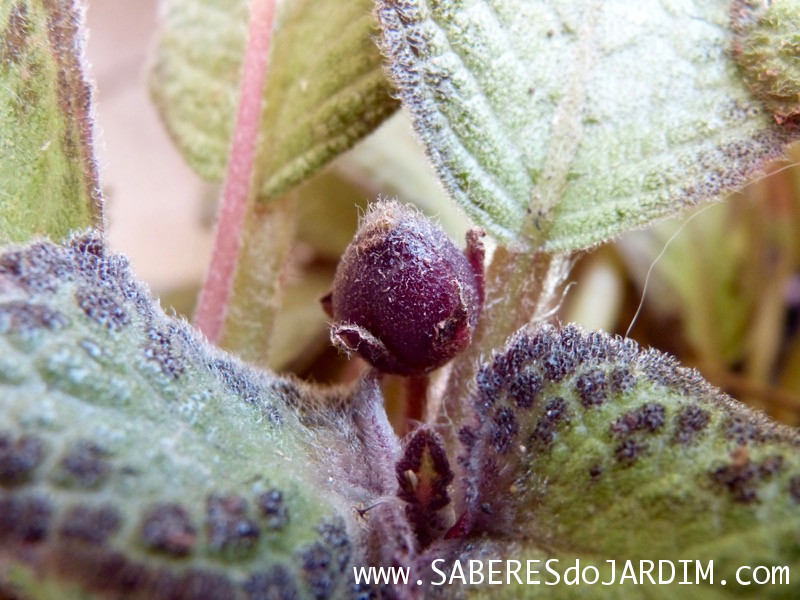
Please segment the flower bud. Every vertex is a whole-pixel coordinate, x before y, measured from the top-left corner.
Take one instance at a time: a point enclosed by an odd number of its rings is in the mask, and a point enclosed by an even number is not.
[[[368,210],[355,237],[346,250],[338,266],[331,294],[321,301],[333,320],[330,337],[335,346],[347,352],[355,352],[379,370],[404,375],[422,374],[441,366],[469,345],[480,314],[483,297],[483,246],[479,238],[484,234],[476,229],[467,233],[467,254],[458,249],[445,232],[413,208],[391,201],[379,201]]]

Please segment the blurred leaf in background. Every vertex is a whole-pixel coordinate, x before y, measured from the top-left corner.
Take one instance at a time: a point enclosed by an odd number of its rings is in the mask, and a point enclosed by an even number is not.
[[[643,341],[675,352],[684,363],[698,367],[708,379],[742,400],[792,424],[797,424],[800,417],[800,391],[794,378],[797,337],[797,301],[791,297],[800,268],[800,198],[797,167],[776,167],[771,175],[749,186],[723,203],[701,209],[681,222],[661,225],[651,231],[626,235],[615,245],[636,282],[636,294],[642,291],[648,272],[652,266],[645,297],[646,308],[632,332],[633,336],[644,335]],[[798,155],[795,148],[789,157],[796,159]]]
[[[277,198],[371,131],[398,108],[382,70],[380,55],[371,38],[377,33],[369,1],[348,2],[304,0],[281,4],[277,17],[261,121],[262,138],[261,163],[257,168],[263,175],[262,200]],[[151,91],[168,130],[190,164],[203,176],[217,181],[223,178],[230,148],[247,27],[248,2],[243,0],[168,0],[163,4],[160,35],[150,79]]]
[[[91,100],[91,86],[84,71],[83,56],[83,10],[77,2],[35,2],[21,0],[0,5],[0,145],[0,243],[27,241],[38,236],[50,236],[56,239],[65,238],[71,230],[102,226],[102,211],[98,172],[93,149],[94,127]]]

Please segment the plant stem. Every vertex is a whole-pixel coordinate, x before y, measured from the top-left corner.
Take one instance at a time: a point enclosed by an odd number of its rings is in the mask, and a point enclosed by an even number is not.
[[[517,251],[502,246],[497,248],[486,278],[486,296],[483,312],[471,346],[454,361],[444,394],[444,414],[439,415],[457,428],[471,410],[468,395],[483,357],[489,358],[493,349],[502,349],[508,337],[521,327],[529,323],[544,322],[555,307],[553,303],[571,265],[571,259],[568,255],[552,254],[541,252]]]
[[[276,314],[281,305],[286,266],[295,237],[297,197],[295,193],[291,192],[283,196],[266,202],[254,202],[247,213],[243,230],[243,241],[239,250],[238,263],[221,335],[217,341],[219,346],[235,353],[245,361],[263,366],[267,365],[272,343]]]
[[[523,325],[545,321],[559,300],[557,293],[567,276],[573,259],[568,255],[550,253],[540,250],[548,240],[556,208],[563,199],[571,166],[577,154],[582,135],[586,90],[597,54],[594,45],[594,31],[601,6],[600,2],[591,2],[580,29],[571,62],[572,72],[553,118],[553,127],[544,169],[547,176],[541,179],[531,196],[527,219],[514,246],[498,246],[487,273],[485,302],[482,317],[470,348],[454,361],[442,402],[444,411],[439,420],[457,426],[472,410],[468,395],[482,358],[489,358],[493,349],[501,349],[508,337]]]
[[[218,342],[221,336],[234,281],[239,254],[242,242],[242,235],[248,203],[255,195],[254,160],[258,138],[262,96],[268,62],[275,8],[275,0],[251,0],[248,37],[244,56],[239,103],[228,168],[218,220],[213,255],[201,294],[195,318],[195,324],[213,344]]]

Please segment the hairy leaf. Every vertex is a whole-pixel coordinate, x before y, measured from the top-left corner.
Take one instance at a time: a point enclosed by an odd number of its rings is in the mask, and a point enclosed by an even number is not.
[[[453,474],[448,461],[441,436],[426,427],[422,426],[410,433],[406,441],[403,456],[396,466],[396,472],[399,484],[399,496],[405,503],[405,510],[420,546],[424,548],[434,539],[440,536],[453,523],[448,520],[453,511],[448,511],[450,500],[447,489],[453,479]]]
[[[742,69],[746,82],[754,94],[763,100],[768,109],[772,111],[779,122],[800,115],[800,27],[800,4],[795,0],[740,0],[734,4],[732,13],[734,30],[736,35],[732,50]]]
[[[332,165],[333,169],[360,183],[371,192],[367,196],[373,198],[384,196],[394,197],[403,202],[412,203],[425,213],[435,218],[440,226],[455,240],[463,240],[471,224],[464,212],[448,198],[422,148],[415,138],[407,111],[399,110],[373,133],[340,157]]]
[[[775,423],[737,403],[703,381],[696,372],[681,367],[667,355],[639,349],[633,342],[568,326],[561,330],[546,326],[535,330],[523,329],[479,371],[473,396],[475,415],[458,433],[464,449],[461,465],[464,500],[459,535],[475,539],[518,540],[523,547],[538,548],[550,556],[579,557],[602,564],[606,559],[681,559],[714,560],[717,577],[732,580],[738,565],[788,565],[797,569],[800,552],[800,438],[796,431]],[[782,597],[797,595],[798,584],[791,580],[791,592],[784,586],[772,591]]]
[[[633,7],[627,2],[558,2],[518,0],[400,1],[380,0],[378,11],[393,79],[446,189],[475,220],[504,242],[518,241],[556,251],[579,249],[740,186],[760,170],[765,161],[781,155],[786,144],[799,136],[794,123],[776,124],[769,110],[747,90],[742,74],[730,56],[730,3],[722,1],[676,3],[652,0]],[[789,35],[797,10],[771,11],[768,16],[783,23],[770,25]],[[792,48],[785,48],[786,60],[774,62],[784,78],[791,78]]]
[[[369,1],[348,2],[303,0],[283,4],[273,42],[261,124],[263,149],[258,169],[264,176],[261,199],[274,198],[301,181],[373,129],[398,107],[380,65],[380,55],[371,38],[376,32]],[[240,66],[244,49],[248,2],[241,0],[234,2],[215,0],[165,0],[162,15],[162,30],[151,78],[151,90],[169,132],[193,168],[204,177],[217,180],[223,177],[228,154],[236,106]]]
[[[665,356],[603,334],[582,332],[576,328],[523,330],[481,367],[471,399],[475,418],[466,418],[458,434],[464,450],[458,462],[448,459],[440,435],[425,427],[415,430],[402,449],[388,427],[376,378],[367,376],[352,392],[321,389],[261,373],[206,345],[186,323],[166,317],[131,276],[125,259],[107,254],[99,237],[82,234],[61,247],[42,241],[0,254],[0,592],[39,599],[123,595],[135,598],[260,598],[269,592],[289,597],[343,597],[380,591],[353,587],[352,565],[409,566],[412,584],[382,590],[403,599],[439,579],[431,570],[432,559],[560,559],[553,568],[564,576],[575,563],[597,566],[602,581],[611,577],[608,559],[617,559],[618,581],[626,559],[714,561],[715,579],[727,578],[729,587],[703,585],[681,593],[707,598],[745,591],[732,580],[739,565],[797,565],[800,512],[800,443],[796,432],[774,424],[726,397]],[[546,590],[555,597],[626,597],[624,587],[572,588],[564,585]],[[545,588],[517,586],[497,588],[438,588],[448,597],[467,592],[535,597]],[[758,591],[781,598],[797,594],[797,583]],[[669,598],[665,589],[641,587],[643,597]]]
[[[41,234],[63,239],[72,230],[101,225],[101,196],[93,148],[91,89],[85,78],[83,60],[82,7],[76,2],[16,0],[2,3],[0,9],[0,162],[0,242],[25,241]]]
[[[398,547],[381,534],[382,526],[391,526],[395,541],[405,533],[399,501],[385,503],[375,513],[377,525],[369,527],[352,509],[375,503],[377,497],[396,495],[393,466],[400,449],[386,421],[376,380],[367,379],[352,393],[316,390],[296,381],[259,373],[207,345],[187,323],[166,317],[131,276],[125,259],[107,253],[98,237],[81,235],[62,248],[44,241],[0,255],[0,500],[0,590],[11,588],[31,598],[84,597],[86,593],[134,598],[195,598],[201,589],[203,598],[269,597],[268,590],[286,597],[341,597],[352,590],[351,564],[367,564],[378,559],[367,548],[391,558]],[[376,534],[384,538],[380,547],[370,541]]]

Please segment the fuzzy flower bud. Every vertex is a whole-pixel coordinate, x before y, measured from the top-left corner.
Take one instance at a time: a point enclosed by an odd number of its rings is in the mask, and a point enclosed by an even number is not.
[[[480,314],[483,298],[483,246],[480,240],[482,232],[474,229],[468,233],[466,253],[459,250],[445,232],[413,208],[390,201],[380,201],[370,208],[338,265],[332,292],[322,300],[324,308],[332,316],[331,339],[335,346],[347,352],[355,352],[379,370],[404,375],[422,374],[441,366],[469,345]]]

